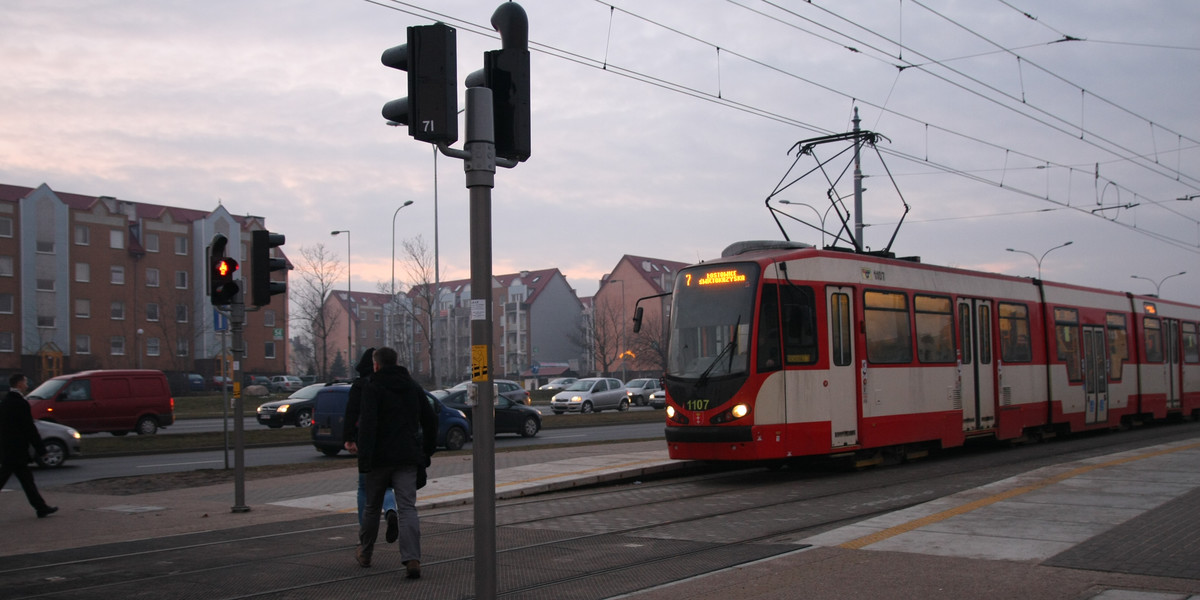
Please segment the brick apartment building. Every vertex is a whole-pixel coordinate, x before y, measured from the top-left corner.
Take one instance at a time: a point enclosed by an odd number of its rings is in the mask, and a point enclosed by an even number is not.
[[[248,280],[250,231],[264,228],[264,218],[232,216],[222,205],[209,211],[58,192],[44,184],[37,188],[0,185],[0,372],[23,371],[36,382],[55,375],[89,369],[145,368],[163,370],[177,386],[186,373],[199,373],[207,377],[217,372],[223,340],[214,330],[214,312],[207,295],[207,245],[216,232],[229,237],[228,253],[240,262],[242,277]],[[248,312],[245,329],[246,355],[242,360],[243,373],[268,375],[287,372],[287,295],[280,295],[260,311]]]

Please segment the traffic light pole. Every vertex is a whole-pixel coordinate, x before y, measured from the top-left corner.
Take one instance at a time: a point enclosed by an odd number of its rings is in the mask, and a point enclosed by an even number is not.
[[[243,300],[244,291],[239,289],[230,308],[230,328],[232,335],[232,352],[235,356],[233,372],[234,400],[234,479],[235,501],[231,511],[235,513],[249,512],[250,508],[245,502],[244,426],[244,407],[240,384],[242,380],[242,362],[245,358],[244,327],[246,312]]]

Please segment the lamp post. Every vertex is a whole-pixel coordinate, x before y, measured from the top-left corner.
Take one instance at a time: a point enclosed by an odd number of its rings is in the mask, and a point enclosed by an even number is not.
[[[627,375],[626,364],[623,356],[627,349],[625,346],[625,329],[626,325],[625,320],[626,314],[625,293],[623,280],[617,279],[609,279],[605,283],[617,283],[621,284],[621,298],[622,318],[619,330],[619,342],[621,351],[623,379],[627,379]]]
[[[1156,282],[1152,279],[1145,277],[1135,275],[1131,275],[1131,278],[1138,279],[1142,279],[1150,282],[1155,285],[1155,297],[1160,297],[1161,285],[1168,279],[1179,276],[1185,275],[1187,271],[1181,271],[1181,272],[1167,276]]]
[[[391,287],[390,300],[393,305],[393,309],[389,321],[389,344],[394,348],[396,345],[393,338],[395,323],[396,303],[395,276],[395,228],[396,218],[400,210],[412,204],[413,200],[407,200],[394,211],[392,223],[392,245],[391,268]]]
[[[145,331],[141,328],[136,329],[136,342],[137,342],[135,351],[137,352],[137,369],[143,369],[143,364],[142,337]]]
[[[1042,274],[1041,269],[1043,260],[1051,251],[1068,246],[1073,244],[1073,241],[1069,241],[1065,243],[1051,248],[1043,253],[1040,258],[1029,252],[1021,250],[1017,250],[1012,248],[1006,248],[1006,251],[1025,254],[1030,256],[1035,259],[1038,269],[1038,279],[1042,279]]]
[[[331,232],[331,236],[336,236],[342,233],[346,233],[347,245],[347,276],[348,280],[347,297],[347,318],[348,344],[347,355],[345,360],[347,367],[347,378],[352,371],[354,362],[352,343],[353,335],[352,321],[353,317],[353,313],[351,287],[351,259],[350,230],[335,230]]]
[[[778,201],[782,204],[793,206],[802,206],[807,207],[814,211],[818,218],[820,223],[820,228],[822,235],[822,247],[825,246],[824,240],[826,231],[825,226],[825,221],[829,211],[835,206],[831,203],[829,208],[822,214],[814,207],[806,203],[794,202],[785,199]]]

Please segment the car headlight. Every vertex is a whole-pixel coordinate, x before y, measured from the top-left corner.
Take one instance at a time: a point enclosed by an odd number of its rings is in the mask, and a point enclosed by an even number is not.
[[[277,412],[282,413],[286,413],[288,410],[290,405],[286,404],[282,405],[281,405],[277,408]]]
[[[81,439],[81,435],[78,431],[73,429],[68,429],[68,433],[72,438],[77,440]]]
[[[574,396],[569,400],[572,402],[580,402],[584,399],[583,398],[579,396]]]

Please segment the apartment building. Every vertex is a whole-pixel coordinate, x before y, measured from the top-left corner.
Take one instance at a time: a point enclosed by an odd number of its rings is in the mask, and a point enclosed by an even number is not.
[[[208,299],[206,246],[216,232],[229,237],[228,253],[240,262],[242,275],[248,278],[250,231],[265,228],[262,217],[235,217],[223,206],[207,211],[54,191],[45,184],[35,188],[0,184],[0,369],[9,372],[21,369],[35,380],[87,369],[141,368],[158,369],[176,377],[191,372],[207,375],[217,372],[224,342],[214,328],[218,320]],[[279,295],[264,309],[248,313],[245,329],[246,355],[241,358],[244,373],[275,374],[287,372],[287,295]]]

